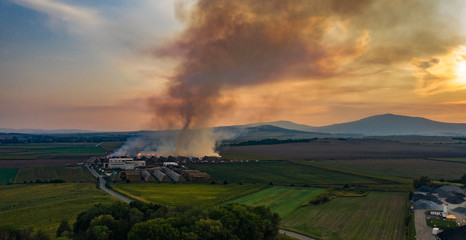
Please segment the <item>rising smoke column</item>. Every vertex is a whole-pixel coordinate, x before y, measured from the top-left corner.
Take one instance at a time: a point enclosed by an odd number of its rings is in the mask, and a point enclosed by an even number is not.
[[[321,85],[324,91],[338,93],[349,89],[358,93],[383,92],[387,89],[394,88],[405,94],[434,94],[445,91],[444,86],[450,87],[450,76],[431,76],[432,71],[445,65],[444,59],[454,59],[458,50],[464,47],[465,38],[462,18],[465,10],[464,0],[439,1],[435,0],[279,0],[199,0],[189,13],[185,13],[181,3],[177,11],[186,28],[173,42],[149,52],[157,59],[174,58],[179,64],[172,76],[167,79],[166,91],[150,99],[150,105],[154,114],[153,121],[156,129],[183,129],[173,140],[162,146],[164,153],[198,156],[215,154],[215,142],[223,136],[214,135],[207,127],[214,125],[218,120],[228,118],[235,109],[235,92],[251,87],[276,85],[284,86],[290,81],[329,81],[321,84],[312,84],[317,88]],[[272,105],[274,101],[262,99],[267,104]],[[440,73],[450,73],[449,68]],[[381,96],[399,96],[382,94]],[[437,62],[431,59],[441,59]]]
[[[229,101],[225,102],[222,95],[224,91],[246,86],[262,84],[291,79],[325,78],[334,75],[340,59],[350,59],[358,56],[363,52],[367,36],[364,32],[358,32],[354,35],[338,41],[332,41],[328,38],[339,19],[335,14],[342,10],[346,15],[357,14],[359,9],[365,7],[367,1],[310,1],[306,0],[286,1],[258,1],[242,0],[238,1],[218,0],[200,0],[188,16],[188,26],[174,44],[154,52],[157,57],[166,56],[178,58],[181,62],[170,82],[166,95],[151,98],[151,105],[155,114],[154,121],[160,128],[181,128],[174,155],[192,155],[201,153],[210,154],[214,153],[215,140],[212,136],[212,132],[206,128],[221,116],[225,116],[232,108],[233,103]],[[346,6],[351,6],[353,11],[344,11]]]

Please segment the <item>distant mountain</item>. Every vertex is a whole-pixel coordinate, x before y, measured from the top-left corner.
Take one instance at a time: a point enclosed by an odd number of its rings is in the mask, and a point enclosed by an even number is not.
[[[449,136],[466,135],[466,124],[460,123],[448,123],[433,121],[425,118],[404,116],[391,114],[385,114],[383,115],[379,115],[373,116],[356,121],[345,123],[337,124],[321,127],[317,130],[318,132],[339,133],[350,133],[368,135],[417,135],[440,136]]]
[[[259,124],[254,124],[220,127],[215,128],[214,132],[221,133],[226,133],[227,139],[233,139],[236,141],[247,141],[251,140],[274,139],[278,139],[282,140],[289,139],[305,139],[314,138],[331,137],[331,134],[315,132],[303,131],[296,130],[270,125],[261,125],[261,123],[257,123]]]
[[[307,125],[294,123],[290,121],[275,121],[273,122],[257,123],[242,125],[244,127],[255,127],[259,126],[268,125],[286,129],[288,129],[300,131],[306,131],[311,132],[318,131],[319,127],[315,127]]]
[[[434,121],[425,118],[405,116],[392,114],[383,114],[365,118],[355,121],[319,127],[310,126],[302,124],[298,124],[288,121],[279,121],[220,127],[216,127],[214,131],[224,131],[242,139],[252,140],[268,138],[286,139],[291,138],[295,138],[331,137],[373,136],[410,135],[433,136],[466,136],[466,124],[462,123],[449,123]],[[71,129],[46,130],[40,129],[16,129],[0,128],[0,133],[46,134],[66,134],[99,133],[87,130]],[[137,134],[137,132],[128,132],[124,134]],[[149,132],[158,132],[156,131],[141,131],[138,133]],[[159,131],[161,133],[168,131]]]
[[[295,130],[271,125],[263,125],[261,126],[250,127],[246,128],[247,131],[242,133],[237,139],[252,140],[256,140],[269,138],[274,139],[299,139],[320,137],[330,137],[331,135],[327,133],[323,133],[304,131]]]
[[[303,131],[307,131],[336,134],[359,134],[367,136],[379,136],[402,135],[444,136],[466,136],[466,124],[460,123],[447,123],[429,120],[429,119],[418,117],[414,117],[391,114],[384,114],[382,115],[377,115],[350,122],[330,125],[321,127],[314,127],[285,121],[251,124],[244,126],[259,126],[262,124],[271,125],[284,128]]]
[[[96,133],[96,131],[85,130],[75,129],[58,129],[54,130],[34,129],[18,129],[4,128],[0,128],[0,133],[12,133],[31,134],[67,134],[86,133]]]

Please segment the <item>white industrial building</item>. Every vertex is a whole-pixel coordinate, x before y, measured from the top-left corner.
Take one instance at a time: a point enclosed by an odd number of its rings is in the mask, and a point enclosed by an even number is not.
[[[109,169],[117,169],[130,170],[134,170],[135,168],[139,168],[147,166],[145,161],[134,161],[134,159],[132,158],[110,158],[108,163],[107,163],[105,167]]]
[[[178,166],[178,163],[174,162],[163,162],[163,166],[165,167],[172,166]]]

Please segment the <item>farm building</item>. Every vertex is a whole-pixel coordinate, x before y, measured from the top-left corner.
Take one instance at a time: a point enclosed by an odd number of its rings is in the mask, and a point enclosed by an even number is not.
[[[146,170],[145,170],[141,172],[142,177],[145,182],[155,182],[155,178]]]
[[[446,218],[446,220],[451,221],[456,221],[457,219],[455,215],[447,215]]]
[[[207,173],[196,170],[185,170],[184,173],[185,178],[191,182],[198,183],[207,183],[211,182],[211,177]]]
[[[121,173],[122,177],[123,178],[132,182],[140,182],[141,180],[141,176],[140,172],[136,171],[125,171]]]
[[[157,168],[152,171],[153,176],[160,182],[163,183],[170,183],[171,181],[169,177],[167,175],[160,171],[161,170]]]
[[[146,162],[144,161],[133,161],[135,168],[142,168],[146,166]]]
[[[181,175],[177,173],[171,169],[164,167],[162,169],[163,174],[164,173],[171,179],[175,182],[186,182],[186,179]]]
[[[164,162],[163,165],[164,167],[171,166],[178,166],[178,163],[174,162]]]
[[[121,179],[120,174],[119,174],[115,172],[112,173],[112,179],[111,177],[112,181],[116,182],[117,181],[121,181]]]
[[[202,162],[219,162],[223,159],[221,157],[213,156],[205,156],[202,158]]]
[[[134,170],[136,168],[145,167],[146,165],[145,161],[134,161],[133,158],[110,158],[108,163],[104,166],[107,168],[112,169]]]
[[[189,157],[179,156],[177,158],[177,162],[183,163],[187,163],[190,162],[190,158]]]

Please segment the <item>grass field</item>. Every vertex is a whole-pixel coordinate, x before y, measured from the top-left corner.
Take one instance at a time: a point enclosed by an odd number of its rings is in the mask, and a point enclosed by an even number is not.
[[[428,160],[436,161],[453,162],[458,163],[462,163],[466,164],[466,158],[429,158]]]
[[[458,226],[457,225],[456,221],[445,221],[441,219],[426,219],[426,224],[430,227],[437,227],[441,229],[445,229],[450,228]]]
[[[385,239],[390,240],[403,239],[404,233],[404,217],[406,212],[405,205],[407,198],[407,193],[371,192],[368,196],[364,197],[350,198],[337,198],[327,203],[319,205],[299,208],[294,211],[283,218],[282,223],[283,228],[302,233],[320,239]]]
[[[235,156],[239,157],[244,156],[259,157],[267,159],[296,160],[330,160],[339,159],[343,160],[350,159],[390,159],[413,158],[453,158],[464,157],[466,154],[466,149],[464,144],[417,144],[402,142],[395,140],[371,138],[355,139],[341,139],[330,138],[326,139],[320,139],[311,142],[289,143],[285,144],[265,145],[237,146],[225,146],[220,148],[220,155],[224,156]]]
[[[96,179],[92,176],[88,170],[81,166],[79,167],[24,167],[19,169],[15,182],[17,183],[21,183],[38,180],[43,181],[47,181],[59,179],[63,180],[66,182],[91,182]]]
[[[330,171],[334,171],[343,173],[347,173],[365,177],[375,180],[379,182],[392,183],[401,183],[410,184],[412,180],[408,180],[404,178],[397,177],[391,176],[381,173],[373,173],[369,171],[366,171],[358,169],[350,168],[341,165],[331,164],[327,164],[330,162],[314,161],[310,161],[296,160],[291,162],[293,162],[318,168],[322,168]]]
[[[221,182],[225,180],[229,182],[266,183],[283,184],[287,185],[292,184],[335,184],[358,183],[377,183],[378,181],[368,177],[329,170],[295,162],[285,161],[266,161],[252,162],[244,163],[200,164],[193,164],[189,167],[207,172],[215,179]]]
[[[119,141],[112,141],[108,142],[103,142],[97,145],[105,151],[110,153],[121,147],[124,143],[125,142]]]
[[[40,158],[59,155],[62,156],[77,156],[100,155],[106,153],[99,147],[94,143],[41,143],[39,144],[8,144],[0,145],[0,159],[7,160],[23,159],[28,160],[38,159]]]
[[[263,189],[266,185],[252,184],[245,184],[241,185],[237,184],[214,184],[166,184],[128,183],[114,183],[112,185],[113,189],[131,197],[142,201],[158,203],[171,206],[179,206],[183,205],[200,207],[217,205],[223,202],[249,194]]]
[[[12,225],[19,228],[26,228],[30,227],[43,229],[53,237],[61,220],[66,219],[72,224],[75,220],[77,215],[86,210],[99,203],[106,203],[117,200],[101,190],[96,189],[95,183],[65,183],[63,184],[20,184],[0,186],[0,225]]]
[[[248,205],[252,206],[256,206],[263,205],[271,208],[273,212],[277,213],[282,217],[286,216],[317,195],[323,191],[323,189],[312,188],[308,187],[296,187],[274,186],[252,194],[244,196],[243,197],[226,202],[227,203],[239,203]]]
[[[459,179],[466,171],[466,163],[458,162],[435,160],[419,159],[360,159],[358,160],[332,160],[324,161],[322,162],[336,166],[341,166],[368,171],[377,174],[390,175],[390,176],[411,178],[423,175],[429,176],[432,178]]]
[[[222,158],[229,160],[281,160],[281,159],[274,157],[267,156],[263,156],[252,153],[247,153],[229,152],[225,152],[221,154]]]
[[[0,168],[0,184],[4,184],[13,183],[17,174],[18,170],[18,168]]]

